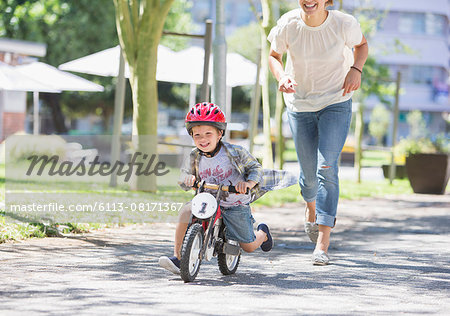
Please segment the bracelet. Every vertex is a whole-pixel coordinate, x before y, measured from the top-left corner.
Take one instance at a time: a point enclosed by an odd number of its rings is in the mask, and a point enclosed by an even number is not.
[[[352,69],[354,69],[361,73],[362,75],[362,70],[361,70],[354,66],[349,67]]]

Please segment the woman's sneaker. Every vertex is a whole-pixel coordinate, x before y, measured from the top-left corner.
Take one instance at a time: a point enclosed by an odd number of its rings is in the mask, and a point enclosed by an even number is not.
[[[171,257],[163,256],[159,258],[159,265],[169,271],[175,274],[180,274],[180,262],[178,258],[174,256]]]
[[[313,253],[313,265],[328,265],[329,263],[329,258],[328,254],[324,251],[320,250],[315,250]]]

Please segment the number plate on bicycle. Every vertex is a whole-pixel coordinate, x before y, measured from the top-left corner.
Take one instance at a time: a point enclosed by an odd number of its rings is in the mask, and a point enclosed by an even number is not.
[[[200,219],[206,219],[212,216],[215,212],[217,208],[217,202],[215,197],[209,193],[205,192],[203,192],[198,194],[193,198],[192,203],[192,214],[196,217]]]

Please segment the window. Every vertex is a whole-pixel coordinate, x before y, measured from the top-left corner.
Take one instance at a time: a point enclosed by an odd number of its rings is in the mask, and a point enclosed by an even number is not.
[[[410,78],[405,78],[407,82],[416,83],[426,83],[430,84],[432,82],[433,78],[433,71],[434,71],[433,67],[425,66],[410,66],[409,68],[408,77]]]
[[[400,15],[398,27],[400,33],[409,34],[422,34],[442,36],[446,34],[446,16],[430,13],[411,13],[401,12]]]
[[[436,35],[440,36],[445,35],[446,21],[446,20],[445,16],[430,13],[426,13],[425,18],[426,33],[430,35]]]
[[[399,23],[399,31],[400,33],[411,34],[425,34],[425,14],[421,13],[406,13],[404,12],[400,14]]]

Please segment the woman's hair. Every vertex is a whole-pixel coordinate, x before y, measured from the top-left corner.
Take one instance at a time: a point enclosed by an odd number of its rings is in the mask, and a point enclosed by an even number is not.
[[[334,5],[333,4],[333,0],[329,0],[325,3],[325,7],[330,6]]]

